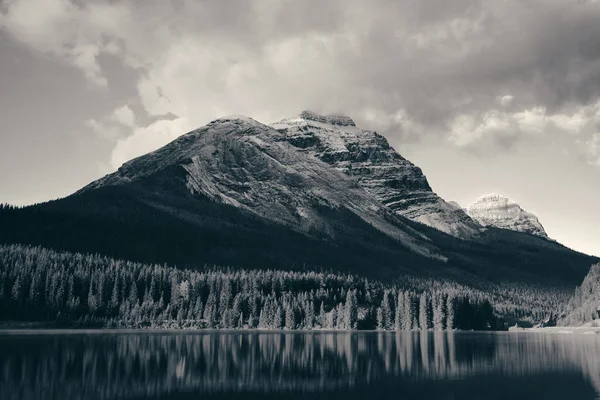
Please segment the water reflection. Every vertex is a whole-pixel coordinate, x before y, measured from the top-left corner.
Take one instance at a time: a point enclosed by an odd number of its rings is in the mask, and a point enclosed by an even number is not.
[[[570,398],[596,399],[600,392],[600,338],[594,336],[458,333],[249,333],[204,333],[121,333],[21,335],[0,335],[0,391],[2,399],[52,399],[181,398],[213,397],[218,398],[278,398],[285,394],[285,398],[363,398],[370,395],[379,398],[470,398],[475,399],[510,398],[564,398],[567,392]]]

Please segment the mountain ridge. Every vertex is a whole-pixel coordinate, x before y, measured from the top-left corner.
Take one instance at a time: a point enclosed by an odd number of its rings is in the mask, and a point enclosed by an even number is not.
[[[127,162],[115,172],[92,183],[66,198],[21,209],[0,209],[0,243],[17,243],[46,246],[55,249],[85,253],[98,253],[122,259],[200,268],[206,264],[229,265],[236,268],[325,268],[393,279],[405,275],[433,276],[468,283],[514,281],[573,287],[580,282],[596,259],[536,236],[492,227],[463,239],[406,217],[379,200],[386,196],[408,196],[408,205],[414,205],[410,190],[413,181],[418,194],[438,201],[420,169],[400,156],[380,134],[355,128],[347,117],[328,117],[325,128],[311,113],[308,128],[306,120],[276,128],[242,116],[223,117],[183,135],[160,149]],[[416,174],[413,180],[401,178],[398,186],[382,184],[390,181],[387,173],[378,180],[360,180],[376,169],[374,162],[384,162],[384,170],[395,172],[404,167]],[[321,141],[334,140],[334,145],[324,146],[321,154],[315,138]],[[450,210],[444,216],[460,211],[445,201]],[[290,126],[308,130],[300,132]]]

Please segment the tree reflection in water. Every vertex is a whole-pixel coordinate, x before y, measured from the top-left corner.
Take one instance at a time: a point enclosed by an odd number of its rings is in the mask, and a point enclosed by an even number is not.
[[[302,333],[260,332],[201,332],[195,333],[121,333],[0,335],[0,379],[2,399],[63,399],[80,398],[93,399],[177,397],[183,394],[236,398],[246,394],[301,396],[362,397],[370,393],[393,397],[403,392],[405,398],[423,398],[423,394],[434,396],[440,391],[448,395],[459,393],[465,398],[498,398],[491,395],[516,396],[507,391],[511,385],[522,385],[514,391],[527,396],[528,390],[549,391],[545,396],[562,395],[559,388],[569,384],[571,399],[576,392],[582,398],[595,398],[600,392],[600,340],[596,337],[556,335],[431,332],[427,333],[319,332]]]

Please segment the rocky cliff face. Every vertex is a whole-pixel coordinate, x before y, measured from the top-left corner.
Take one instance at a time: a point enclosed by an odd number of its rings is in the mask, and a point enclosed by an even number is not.
[[[479,231],[480,226],[461,209],[447,203],[433,192],[422,170],[401,156],[388,142],[384,137],[373,131],[357,128],[353,120],[344,116],[322,116],[305,110],[298,117],[284,119],[271,125],[285,135],[286,140],[301,151],[311,154],[342,172],[355,178],[361,187],[373,195],[382,203],[398,214],[460,238],[470,238]]]
[[[496,227],[530,234],[542,237],[547,239],[547,234],[535,215],[523,210],[517,203],[513,202],[507,198],[497,194],[490,194],[480,198],[466,210],[468,215],[479,222],[483,225]]]

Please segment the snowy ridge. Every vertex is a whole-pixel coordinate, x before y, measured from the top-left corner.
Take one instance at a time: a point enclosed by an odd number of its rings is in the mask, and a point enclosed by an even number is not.
[[[548,237],[543,227],[535,215],[524,210],[516,203],[501,195],[493,193],[481,197],[466,210],[468,214],[483,225],[490,226],[527,233],[545,238],[549,238]]]
[[[480,226],[463,211],[447,203],[433,192],[422,170],[404,158],[392,148],[384,137],[373,131],[357,128],[353,121],[347,117],[325,117],[309,111],[302,111],[298,117],[284,119],[270,125],[284,134],[289,142],[302,151],[310,153],[338,170],[356,178],[361,186],[385,205],[398,214],[460,238],[468,239],[479,232]],[[353,123],[339,123],[339,119],[346,122],[346,118]]]
[[[346,126],[356,126],[354,122],[351,118],[347,116],[335,115],[323,116],[313,112],[309,111],[304,111],[300,113],[300,118],[304,120],[309,120],[317,122],[325,123],[333,125]]]

